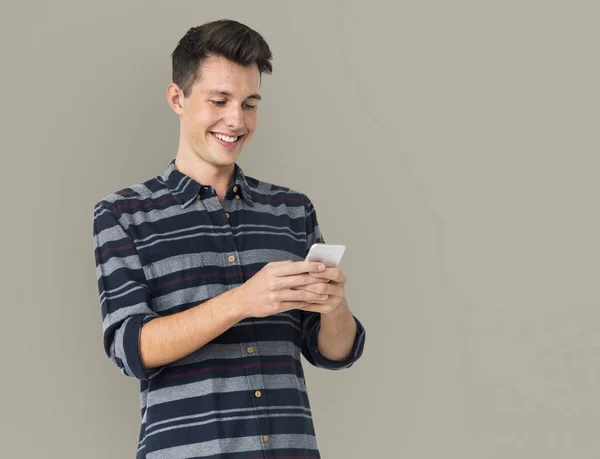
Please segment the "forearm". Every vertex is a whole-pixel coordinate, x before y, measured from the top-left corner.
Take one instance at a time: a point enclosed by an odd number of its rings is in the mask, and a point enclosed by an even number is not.
[[[321,314],[321,326],[319,332],[317,341],[320,354],[330,360],[337,361],[342,361],[347,359],[350,355],[354,343],[357,330],[356,323],[345,298],[344,297],[337,309],[330,313],[326,314]]]
[[[146,323],[141,329],[140,344],[140,352],[142,361],[146,369],[154,368],[170,363],[186,356],[200,348],[220,335],[237,323],[244,317],[238,312],[242,310],[235,294],[230,290],[201,304],[182,312],[154,319]]]

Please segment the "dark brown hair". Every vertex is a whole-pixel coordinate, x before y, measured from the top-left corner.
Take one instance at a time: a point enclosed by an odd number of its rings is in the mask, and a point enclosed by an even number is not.
[[[185,98],[189,96],[194,83],[200,76],[199,71],[202,61],[209,56],[222,56],[233,62],[246,66],[256,64],[261,75],[265,73],[269,75],[272,71],[271,59],[272,54],[267,43],[260,34],[242,23],[233,20],[223,19],[218,21],[208,22],[200,26],[190,28],[181,39],[172,54],[172,79],[183,91]]]

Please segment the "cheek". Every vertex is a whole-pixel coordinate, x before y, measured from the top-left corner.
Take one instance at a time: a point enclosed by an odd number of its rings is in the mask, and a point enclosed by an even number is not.
[[[193,145],[200,145],[206,143],[206,132],[204,127],[196,123],[190,123],[188,126],[188,132],[190,140]]]
[[[255,132],[253,131],[257,128],[258,122],[258,116],[257,112],[254,112],[247,114],[245,118],[244,123],[246,127],[250,132]]]
[[[194,116],[189,118],[187,122],[187,129],[191,138],[195,141],[205,142],[206,137],[211,129],[215,124],[217,119],[213,114],[207,111],[199,111]]]
[[[189,110],[185,114],[189,132],[199,132],[207,130],[214,125],[221,115],[218,110],[211,110],[211,108],[203,104],[194,104],[189,106]]]
[[[190,134],[190,138],[192,145],[196,146],[201,145],[206,143],[204,131],[191,131]]]

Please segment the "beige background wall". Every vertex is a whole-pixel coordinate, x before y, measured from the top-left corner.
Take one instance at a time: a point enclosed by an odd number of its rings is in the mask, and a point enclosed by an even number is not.
[[[243,21],[263,34],[274,50],[274,74],[263,79],[260,128],[239,161],[247,174],[305,191],[315,203],[327,241],[348,244],[343,266],[349,278],[347,291],[351,307],[369,330],[364,358],[347,372],[328,372],[305,365],[319,442],[324,459],[382,458],[541,459],[598,457],[600,409],[599,205],[600,89],[598,3],[590,1],[332,1],[326,2],[252,1],[77,1],[27,2],[2,0],[0,14],[2,214],[2,270],[0,454],[3,458],[133,458],[139,425],[137,381],[122,376],[103,354],[91,238],[92,207],[104,194],[161,173],[177,150],[178,123],[163,97],[170,78],[170,53],[188,28],[223,16]]]

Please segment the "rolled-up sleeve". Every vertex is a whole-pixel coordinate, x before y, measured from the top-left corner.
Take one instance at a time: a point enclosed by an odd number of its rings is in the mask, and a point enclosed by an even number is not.
[[[349,356],[346,360],[340,361],[334,361],[327,358],[320,353],[318,347],[318,335],[321,325],[321,317],[320,313],[309,311],[301,311],[302,321],[302,353],[308,362],[316,367],[333,370],[345,369],[350,367],[362,356],[364,349],[366,334],[365,328],[357,318],[353,315],[355,321],[357,326],[354,342]],[[316,211],[312,203],[308,197],[304,196],[305,217],[306,229],[306,254],[313,243],[326,243],[319,227]]]
[[[126,375],[142,380],[150,380],[165,367],[160,367],[146,370],[142,362],[140,352],[140,335],[142,326],[147,322],[159,316],[151,307],[150,292],[139,255],[133,241],[120,223],[116,213],[110,202],[100,202],[94,207],[93,222],[93,236],[97,278],[99,293],[105,351],[112,362]]]
[[[307,315],[303,321],[303,327],[304,345],[302,352],[307,361],[316,367],[333,370],[345,369],[350,367],[360,358],[363,353],[366,333],[363,326],[357,318],[353,316],[357,326],[356,333],[352,349],[348,358],[342,361],[333,361],[320,354],[318,347],[318,335],[321,325],[320,313],[306,312]]]

